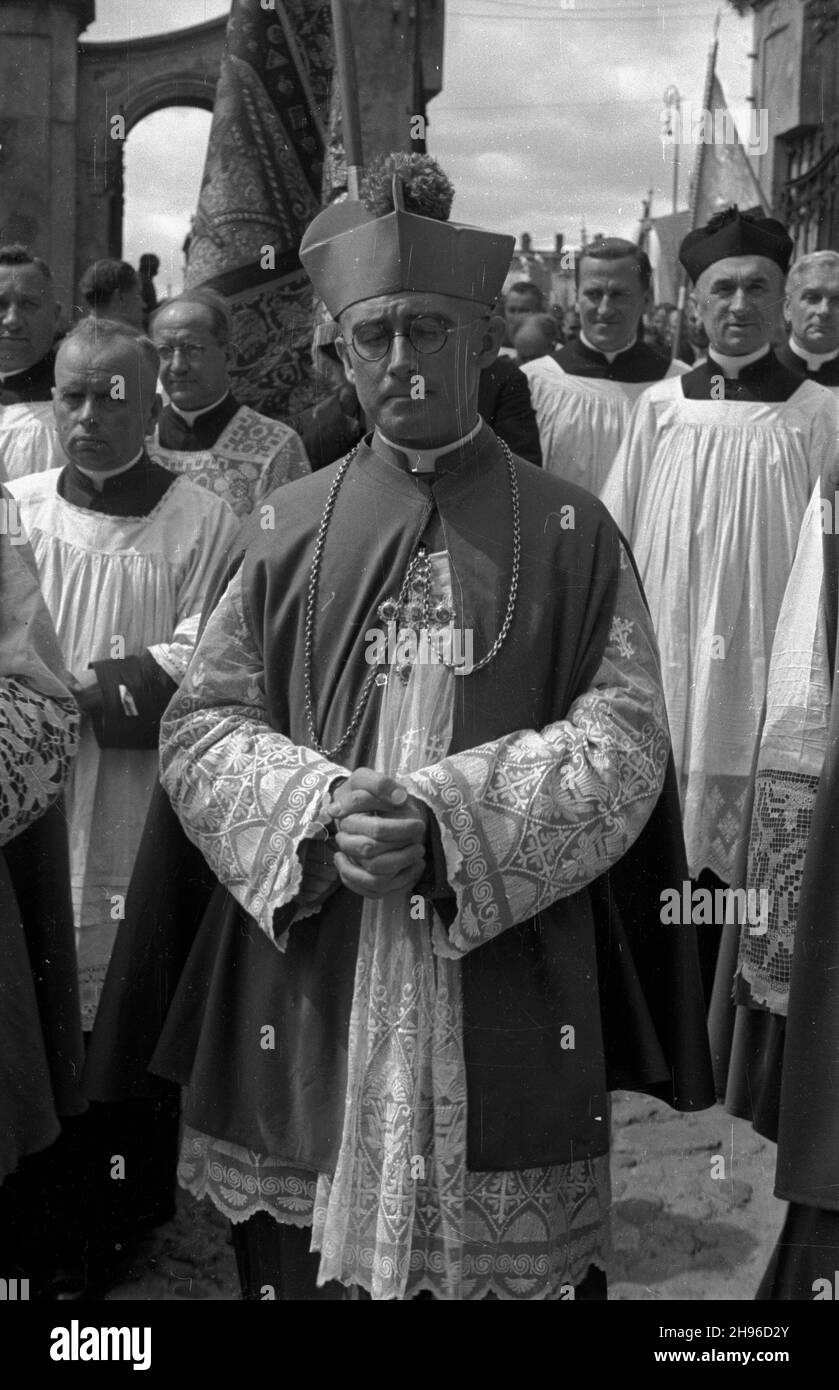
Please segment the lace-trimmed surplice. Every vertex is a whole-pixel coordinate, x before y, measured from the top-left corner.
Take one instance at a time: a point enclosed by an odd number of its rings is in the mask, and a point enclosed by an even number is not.
[[[162,447],[156,434],[149,444],[149,456],[160,465],[188,477],[194,482],[228,503],[240,519],[248,516],[259,501],[281,485],[308,474],[310,469],[305,449],[298,435],[289,426],[260,414],[248,407],[242,405],[210,449],[192,450],[175,450]]]
[[[764,922],[742,924],[737,973],[748,983],[751,998],[774,1014],[787,1015],[795,932],[804,864],[817,789],[827,747],[831,690],[826,621],[822,596],[823,568],[821,490],[817,485],[802,524],[798,549],[779,618],[770,666],[766,711],[757,764],[754,805],[750,828],[747,887],[765,907]]]
[[[822,390],[805,382],[788,400],[774,402],[685,399],[679,378],[656,383],[641,398],[601,496],[631,545],[646,593],[661,654],[661,665],[691,876],[709,868],[725,882],[731,883],[737,839],[749,789],[767,683],[772,643],[802,521],[813,486],[837,447],[833,404]]]
[[[67,669],[77,679],[85,679],[89,661],[150,650],[159,666],[178,682],[193,650],[203,599],[215,566],[224,560],[237,527],[229,510],[183,479],[176,479],[148,516],[120,517],[77,507],[57,493],[58,470],[19,481],[13,487],[38,566],[41,589],[58,635]],[[69,830],[71,877],[84,1027],[92,1028],[119,921],[116,900],[125,898],[157,773],[157,750],[99,746],[90,717],[85,717],[65,796]]]
[[[0,537],[0,847],[45,812],[58,795],[67,778],[78,743],[79,716],[76,702],[63,682],[64,663],[38,584],[34,559],[29,545],[9,527]],[[7,493],[0,487],[2,506],[12,505]]]
[[[599,494],[628,426],[632,409],[638,397],[650,382],[626,381],[579,375],[567,370],[550,354],[523,364],[521,369],[528,378],[531,400],[537,419],[545,470]],[[667,371],[667,377],[687,371],[684,363],[672,363]]]

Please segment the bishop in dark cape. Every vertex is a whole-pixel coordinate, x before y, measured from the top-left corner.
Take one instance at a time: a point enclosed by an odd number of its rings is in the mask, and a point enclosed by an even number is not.
[[[305,236],[300,257],[341,330],[340,353],[373,430],[344,460],[284,489],[282,530],[256,537],[209,619],[183,686],[164,717],[161,774],[177,816],[220,884],[196,933],[194,906],[186,928],[160,908],[112,963],[113,995],[135,1000],[176,989],[149,1069],[186,1087],[180,1181],[230,1216],[245,1297],[337,1298],[354,1289],[374,1299],[602,1297],[608,1190],[608,1089],[637,1086],[688,1110],[711,1102],[711,1090],[694,930],[661,925],[661,892],[686,876],[655,641],[630,555],[606,513],[591,496],[518,460],[477,417],[478,374],[495,356],[503,325],[491,314],[512,254],[512,239],[433,219],[406,168],[379,216],[357,203],[338,204],[317,218]],[[150,1029],[128,1063],[89,1067],[89,1086],[137,1084]],[[180,940],[158,964],[170,926]],[[130,983],[133,962],[152,984]]]

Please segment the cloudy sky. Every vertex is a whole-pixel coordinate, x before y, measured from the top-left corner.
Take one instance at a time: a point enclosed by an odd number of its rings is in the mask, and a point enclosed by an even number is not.
[[[443,91],[429,106],[428,150],[440,159],[458,189],[453,216],[516,234],[529,230],[536,245],[552,245],[555,232],[577,241],[583,221],[588,231],[632,236],[637,227],[642,197],[653,188],[653,215],[671,210],[673,148],[662,148],[660,118],[665,88],[674,83],[685,101],[699,108],[716,6],[707,0],[447,0]],[[136,263],[141,251],[154,249],[164,261],[160,288],[178,288],[181,272],[180,248],[197,198],[210,120],[208,113],[172,107],[145,120],[129,135],[126,156],[126,257]],[[97,0],[97,19],[84,38],[109,40],[167,31],[226,14],[229,0]],[[717,72],[741,130],[747,129],[751,23],[723,5]],[[686,203],[692,148],[681,147],[681,203]]]

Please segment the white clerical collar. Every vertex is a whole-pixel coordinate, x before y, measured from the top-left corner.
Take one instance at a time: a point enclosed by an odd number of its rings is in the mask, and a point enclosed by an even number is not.
[[[106,471],[86,469],[73,461],[78,471],[88,478],[96,485],[99,491],[105,482],[128,471],[136,465],[144,455],[144,451],[142,447],[139,452],[127,463],[113,470]]]
[[[433,449],[420,449],[396,443],[386,437],[382,431],[377,427],[374,433],[372,444],[374,448],[377,438],[390,449],[404,455],[408,460],[409,471],[413,473],[434,473],[437,459],[464,446],[473,441],[481,429],[483,422],[479,414],[476,424],[469,432],[458,439]]]
[[[811,352],[798,345],[791,334],[789,341],[789,346],[791,351],[805,362],[810,372],[817,372],[822,365],[839,357],[839,347],[828,353],[819,354]]]
[[[770,344],[766,344],[750,354],[738,356],[731,356],[720,352],[712,347],[708,348],[708,358],[722,369],[724,375],[730,379],[737,379],[742,369],[768,355],[770,351]]]
[[[176,413],[192,428],[196,419],[205,414],[216,409],[226,399],[229,394],[229,390],[226,390],[222,396],[209,405],[198,410],[192,411],[187,411],[180,408],[170,399],[169,403],[174,412]]]
[[[628,351],[635,346],[637,339],[637,334],[628,344],[614,352],[605,352],[591,343],[581,330],[578,335],[579,339],[589,350],[597,353],[606,358],[609,364],[612,364],[616,357]]]

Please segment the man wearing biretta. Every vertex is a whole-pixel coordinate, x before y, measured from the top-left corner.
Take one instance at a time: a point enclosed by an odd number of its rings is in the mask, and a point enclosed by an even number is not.
[[[608,1087],[638,1085],[687,1108],[710,1101],[692,932],[658,929],[654,985],[638,929],[657,932],[659,879],[683,871],[673,862],[656,871],[648,850],[667,825],[678,827],[656,646],[635,573],[615,527],[595,498],[516,459],[477,415],[478,374],[496,355],[504,324],[492,311],[509,265],[514,239],[438,218],[439,168],[424,156],[392,156],[368,176],[367,205],[348,201],[324,211],[305,233],[300,258],[340,329],[339,353],[372,429],[343,460],[285,488],[283,531],[256,539],[211,618],[163,730],[162,777],[180,820],[230,895],[208,909],[152,1066],[187,1087],[181,1181],[230,1216],[245,1297],[401,1299],[523,1299],[604,1297],[608,1206]],[[621,946],[622,980],[599,976],[596,940]],[[622,890],[628,873],[639,888],[631,904]]]
[[[659,645],[690,873],[699,888],[718,895],[731,881],[764,700],[773,637],[805,510],[817,477],[836,449],[835,407],[828,394],[782,364],[775,355],[792,243],[778,220],[745,214],[732,206],[683,239],[679,257],[692,282],[694,303],[709,339],[708,359],[681,377],[658,382],[642,393],[601,497],[632,546],[648,600]],[[710,995],[722,919],[699,925],[705,987]]]

